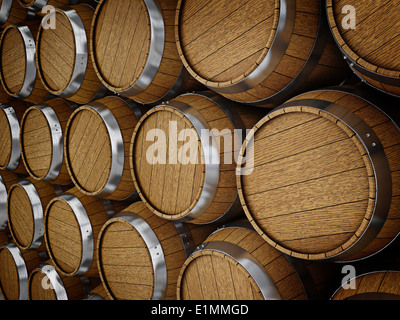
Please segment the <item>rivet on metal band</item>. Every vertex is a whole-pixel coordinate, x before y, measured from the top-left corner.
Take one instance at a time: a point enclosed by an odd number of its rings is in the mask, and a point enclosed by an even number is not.
[[[77,197],[67,193],[58,197],[58,199],[64,200],[71,208],[78,222],[80,230],[82,243],[81,260],[80,264],[78,268],[74,273],[74,276],[85,274],[89,270],[91,266],[93,261],[94,251],[94,239],[92,226],[90,220],[84,207]]]
[[[186,216],[178,220],[185,222],[192,221],[202,216],[207,211],[215,196],[218,186],[219,180],[220,156],[218,146],[214,135],[212,135],[211,128],[201,114],[195,109],[188,104],[173,100],[168,102],[168,106],[177,110],[187,117],[192,124],[200,138],[205,161],[205,176],[203,188],[200,196],[195,206]]]
[[[14,187],[19,186],[23,188],[27,195],[29,199],[31,205],[33,216],[34,227],[32,240],[30,244],[26,249],[27,250],[38,249],[41,245],[43,241],[44,233],[44,215],[42,203],[39,195],[35,187],[31,182],[25,180],[17,183]],[[13,228],[10,224],[10,230],[13,234]]]
[[[111,168],[108,181],[103,189],[97,196],[100,197],[107,197],[115,191],[119,184],[123,174],[124,162],[125,161],[124,154],[124,143],[121,131],[117,121],[115,117],[111,111],[104,105],[98,102],[93,102],[86,106],[97,112],[102,119],[105,125],[108,132],[111,146],[111,150],[112,158]]]
[[[296,14],[296,0],[280,0],[280,13],[279,20],[274,39],[265,57],[253,72],[239,82],[226,87],[210,87],[210,89],[223,94],[233,94],[247,91],[255,87],[267,78],[275,69],[278,66],[288,47],[293,33]]]
[[[13,258],[17,270],[19,285],[19,300],[28,300],[28,279],[29,277],[28,272],[25,261],[22,255],[20,250],[15,244],[10,242],[11,243],[4,244],[3,248],[4,247],[9,251]]]
[[[164,51],[165,33],[165,29],[163,15],[159,4],[157,0],[144,0],[144,4],[146,5],[150,21],[151,35],[150,46],[147,61],[141,74],[133,86],[126,90],[119,92],[117,92],[123,96],[128,97],[137,95],[144,91],[151,83],[154,79],[159,69]]]
[[[172,222],[176,229],[181,239],[182,244],[185,252],[186,258],[188,258],[196,248],[191,232],[189,228],[185,223],[177,221],[172,221]]]
[[[368,225],[363,233],[354,244],[342,252],[334,256],[328,258],[329,260],[346,259],[361,251],[376,238],[383,226],[386,220],[390,208],[392,195],[392,179],[389,164],[382,145],[378,137],[370,126],[363,120],[349,110],[337,104],[325,100],[309,99],[302,99],[288,102],[282,105],[279,109],[294,106],[303,106],[312,107],[328,113],[338,119],[354,132],[363,145],[370,160],[374,173],[376,184],[375,204],[372,216]]]
[[[211,241],[203,244],[196,249],[193,254],[204,251],[214,251],[222,253],[228,256],[234,260],[244,268],[250,275],[256,283],[260,290],[265,300],[281,300],[280,294],[274,282],[270,276],[265,269],[258,260],[254,258],[251,254],[242,248],[236,245],[229,242],[219,241]]]
[[[53,266],[49,265],[45,265],[37,269],[39,270],[44,274],[45,274],[48,279],[53,290],[56,296],[57,300],[68,300],[68,296],[64,285],[61,278],[56,270]]]
[[[126,221],[132,225],[136,229],[143,239],[148,249],[152,261],[154,276],[154,286],[152,300],[160,300],[164,299],[166,291],[167,283],[167,271],[164,254],[162,247],[157,237],[154,232],[144,219],[134,213],[130,212],[131,216],[119,216],[118,218]]]
[[[11,137],[11,153],[9,162],[3,170],[9,170],[13,171],[17,168],[19,164],[21,159],[20,138],[20,126],[18,118],[15,111],[13,107],[6,105],[0,104],[0,108],[5,114],[7,118],[10,127]]]

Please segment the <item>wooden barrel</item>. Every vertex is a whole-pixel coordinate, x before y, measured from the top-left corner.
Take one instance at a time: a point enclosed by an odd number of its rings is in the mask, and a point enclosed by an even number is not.
[[[43,265],[33,270],[29,276],[28,283],[28,299],[35,301],[44,300],[48,301],[53,300],[83,300],[92,288],[89,278],[71,277],[67,277],[59,273],[49,261]]]
[[[40,258],[38,252],[34,250],[29,251],[21,250],[12,242],[0,246],[0,293],[5,300],[28,300],[28,279],[31,272],[40,265]]]
[[[393,102],[385,102],[385,96],[373,98],[354,87],[334,87],[314,91],[297,96],[272,112],[258,123],[246,139],[241,152],[253,150],[254,156],[247,168],[238,168],[243,172],[250,170],[251,174],[238,175],[237,183],[241,202],[247,216],[255,228],[270,244],[289,255],[304,259],[344,261],[357,260],[371,256],[389,245],[397,236],[400,230],[399,210],[400,206],[400,130],[394,121],[397,111]]]
[[[376,271],[374,272],[368,273],[356,276],[353,280],[355,288],[347,287],[351,284],[346,283],[346,287],[342,286],[332,295],[331,300],[376,300],[400,300],[400,271]]]
[[[400,57],[400,46],[397,41],[396,37],[400,31],[400,27],[396,22],[400,12],[400,7],[397,2],[387,1],[377,1],[369,3],[353,0],[349,1],[341,0],[327,0],[327,6],[328,18],[331,30],[335,40],[342,54],[356,75],[369,85],[377,89],[389,94],[400,96],[400,69],[398,65],[398,61]]]
[[[27,103],[19,99],[14,99],[6,104],[0,104],[0,136],[2,140],[2,146],[0,149],[0,169],[13,171],[17,173],[26,174],[27,172],[22,160],[21,160],[20,137],[20,121],[25,111],[28,107]]]
[[[149,104],[156,104],[171,99],[181,93],[194,90],[199,87],[183,66],[178,54],[175,42],[174,29],[174,14],[178,0],[159,1],[155,0],[126,0],[122,2],[107,0],[102,0],[97,7],[93,21],[91,39],[91,54],[96,71],[103,84],[112,91],[139,102]]]
[[[206,237],[216,228],[208,226],[197,226],[169,221],[153,215],[143,202],[138,202],[133,204],[105,223],[102,228],[98,238],[99,271],[102,282],[110,298],[114,300],[147,300],[176,299],[176,282],[179,271],[186,259],[198,244],[203,242]]]
[[[313,280],[306,268],[299,272],[288,257],[268,244],[254,230],[248,222],[233,222],[232,224],[219,229],[208,237],[203,244],[198,247],[186,261],[179,273],[177,289],[177,299],[182,300],[305,300],[310,299],[309,294],[318,287],[318,283]],[[309,281],[303,281],[308,277]]]
[[[45,218],[44,222],[45,230],[45,241],[48,253],[53,264],[59,273],[65,276],[98,276],[98,271],[97,266],[98,262],[97,249],[97,241],[98,235],[103,224],[111,217],[118,212],[122,211],[127,205],[123,202],[113,202],[84,195],[77,188],[73,188],[62,194],[52,199],[49,203],[45,211]]]
[[[42,27],[39,30],[37,38],[37,62],[39,75],[44,86],[50,93],[77,103],[83,104],[95,99],[99,98],[105,94],[105,90],[102,85],[95,72],[89,52],[90,48],[89,38],[91,22],[94,14],[94,10],[91,6],[84,4],[79,4],[67,7],[59,8],[45,16],[42,21]],[[54,19],[56,24],[56,29],[44,29],[43,26],[47,24],[49,19]]]
[[[73,106],[65,100],[60,98],[55,98],[39,105],[32,106],[24,113],[20,124],[21,128],[20,139],[22,159],[27,170],[31,177],[35,179],[62,185],[70,184],[71,180],[66,164],[64,154],[64,135],[66,128],[67,122],[73,111]]]
[[[179,0],[176,15],[176,38],[179,54],[186,68],[195,79],[209,88],[232,100],[267,107],[274,107],[292,97],[295,93],[328,85],[337,85],[345,79],[348,73],[348,69],[334,42],[327,26],[325,8],[322,1],[316,0],[273,0],[263,1],[253,0],[245,3],[239,0],[221,2],[217,1]]]
[[[16,183],[25,177],[10,171],[6,171],[2,170],[0,173],[0,231],[8,231],[7,204],[8,193],[11,187]]]
[[[65,153],[68,170],[75,185],[82,192],[88,195],[115,200],[123,200],[137,195],[130,173],[129,156],[130,142],[134,128],[142,114],[142,112],[136,103],[118,97],[110,96],[90,103],[75,110],[68,122],[65,135]]]
[[[54,185],[41,181],[36,181],[30,177],[13,185],[12,185],[8,193],[7,208],[8,225],[15,244],[23,250],[31,250],[36,249],[45,250],[45,245],[43,240],[44,236],[44,212],[48,202],[62,192],[61,186]]]
[[[35,20],[13,25],[9,25],[3,32],[0,41],[1,65],[1,82],[4,89],[9,95],[33,103],[40,103],[48,97],[49,93],[45,88],[41,82],[37,72],[36,61],[36,38],[40,25],[40,21]]]
[[[35,17],[35,14],[31,11],[24,8],[19,4],[17,0],[0,0],[0,26],[4,28],[11,24],[15,24],[20,23]]]
[[[262,117],[259,112],[260,108],[242,110],[232,103],[212,92],[201,92],[184,94],[162,105],[157,106],[151,109],[141,118],[132,138],[131,149],[131,169],[136,188],[141,198],[149,207],[151,211],[163,218],[201,224],[232,219],[238,214],[242,213],[237,195],[235,172],[236,164],[235,152],[239,150],[242,143],[242,135],[245,128],[251,128]]]

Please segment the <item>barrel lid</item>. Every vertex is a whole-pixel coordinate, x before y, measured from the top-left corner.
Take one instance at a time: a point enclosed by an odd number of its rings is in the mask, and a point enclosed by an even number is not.
[[[112,146],[107,125],[104,120],[98,112],[89,106],[82,106],[76,110],[71,116],[68,123],[65,138],[65,144],[66,162],[73,181],[78,188],[83,192],[89,195],[94,195],[100,193],[106,185],[111,172],[112,162]]]
[[[268,115],[257,124],[247,138],[242,151],[246,149],[247,154],[254,152],[254,157],[248,161],[247,166],[241,168],[241,175],[237,177],[239,193],[245,212],[254,227],[270,244],[286,253],[300,258],[313,259],[331,258],[351,248],[367,229],[377,203],[376,196],[377,183],[366,145],[354,127],[354,131],[341,119],[322,109],[310,106],[304,101],[293,100],[292,105],[280,108]],[[343,118],[356,120],[358,129],[364,128],[360,119],[354,118],[341,108]],[[366,140],[375,136],[371,128],[362,134]],[[378,149],[379,139],[370,146]]]
[[[20,137],[21,145],[21,155],[27,170],[32,177],[41,180],[48,175],[52,161],[54,149],[52,135],[53,129],[50,125],[49,120],[40,106],[32,106],[25,113],[21,121],[21,133]],[[59,137],[62,138],[60,124],[53,130],[59,130]]]
[[[119,2],[103,0],[99,4],[96,9],[93,21],[93,28],[91,40],[92,56],[95,68],[103,84],[113,91],[123,91],[128,89],[136,83],[142,74],[147,63],[151,42],[152,36],[150,15],[147,3],[154,3],[154,1],[134,0],[130,0]]]
[[[350,59],[364,68],[370,71],[390,77],[400,77],[400,66],[398,62],[400,58],[399,44],[396,36],[400,33],[400,25],[397,18],[400,13],[400,6],[395,2],[388,0],[368,3],[354,0],[349,1],[345,0],[327,0],[327,7],[329,20],[335,39],[341,48]],[[352,28],[351,24],[353,21],[356,23]]]
[[[151,212],[143,202],[136,202],[129,207],[126,212],[122,212],[105,223],[99,235],[99,271],[100,275],[109,295],[115,299],[122,300],[148,300],[153,298],[160,299],[164,296],[166,287],[166,272],[163,252],[160,244],[156,236],[149,225],[145,221],[146,217],[152,216]]]
[[[179,53],[186,68],[201,83],[215,87],[223,87],[233,85],[240,82],[257,69],[266,56],[273,42],[278,24],[281,1],[261,1],[253,0],[245,2],[238,0],[226,2],[214,1],[180,0],[178,4],[178,13],[176,19],[176,36]]]

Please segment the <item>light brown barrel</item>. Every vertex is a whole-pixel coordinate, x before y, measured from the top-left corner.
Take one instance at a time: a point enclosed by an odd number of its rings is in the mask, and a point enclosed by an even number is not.
[[[21,128],[20,139],[22,160],[30,176],[37,181],[45,181],[55,184],[66,185],[71,182],[71,178],[68,172],[64,155],[64,136],[68,120],[72,113],[74,106],[67,101],[61,98],[56,98],[34,106],[27,109],[22,118],[20,124]]]
[[[22,176],[10,171],[1,170],[0,173],[0,231],[8,231],[7,205],[8,192],[13,185],[24,178],[26,176]]]
[[[51,263],[51,261],[47,261],[46,263],[36,268],[30,273],[28,281],[28,300],[37,301],[44,300],[48,301],[55,300],[63,301],[70,300],[82,300],[87,296],[89,291],[93,288],[90,278],[68,277],[61,274],[57,271]]]
[[[171,99],[181,93],[194,90],[200,86],[189,74],[184,67],[179,57],[175,42],[174,27],[174,16],[177,0],[158,1],[154,0],[126,0],[122,2],[110,0],[102,0],[97,7],[93,21],[91,39],[91,53],[96,71],[103,84],[112,91],[139,102],[149,104],[156,104]]]
[[[324,300],[323,292],[327,290],[325,286],[329,281],[332,271],[321,266],[316,274],[314,267],[306,266],[302,260],[295,261],[271,246],[252,228],[249,222],[235,222],[220,229],[211,234],[202,245],[198,247],[186,261],[179,273],[177,289],[177,299],[182,300],[311,300]]]
[[[62,191],[61,187],[57,185],[53,185],[42,181],[36,181],[29,177],[12,185],[8,193],[7,208],[8,225],[15,244],[23,250],[32,250],[36,249],[45,250],[45,244],[43,240],[44,236],[44,212],[48,203]]]
[[[4,298],[6,300],[28,300],[28,279],[31,272],[40,265],[40,258],[37,250],[28,251],[21,250],[12,242],[0,246],[0,293]]]
[[[65,276],[98,276],[97,238],[103,224],[112,216],[127,206],[124,202],[113,202],[84,195],[77,188],[73,188],[52,199],[46,207],[44,223],[45,231],[45,241],[48,253],[53,265],[59,273]]]
[[[16,173],[26,174],[27,172],[25,167],[21,158],[20,139],[20,121],[24,113],[28,107],[28,104],[22,100],[18,99],[14,99],[6,104],[0,104],[0,135],[2,143],[2,147],[0,149],[0,170],[6,170],[13,171]]]
[[[398,63],[400,56],[400,45],[397,40],[397,36],[400,31],[400,27],[397,22],[400,11],[400,5],[396,2],[387,0],[368,3],[362,1],[328,0],[327,5],[328,18],[331,30],[335,40],[343,55],[356,75],[369,85],[386,93],[400,97],[400,67]]]
[[[21,23],[17,25],[9,25],[3,32],[0,41],[1,65],[1,83],[5,91],[11,96],[33,103],[40,103],[48,97],[49,93],[41,82],[37,72],[36,61],[36,38],[40,24],[38,20]]]
[[[359,275],[349,280],[351,281],[343,285],[332,295],[331,300],[349,300],[347,301],[361,300],[365,301],[370,300],[378,301],[379,300],[400,300],[400,272],[388,270],[389,271],[376,271]]]
[[[104,95],[106,91],[95,73],[91,58],[89,54],[90,48],[90,44],[89,40],[91,23],[95,9],[85,3],[56,9],[44,17],[42,21],[42,27],[39,30],[37,38],[37,61],[39,76],[44,86],[50,93],[77,103],[83,104],[100,97]],[[43,25],[50,24],[52,19],[55,21],[55,29],[45,29]]]
[[[82,192],[90,196],[95,196],[112,200],[123,200],[136,195],[135,188],[130,174],[129,157],[129,150],[131,138],[135,127],[142,114],[140,107],[132,101],[113,96],[109,96],[80,107],[74,111],[68,122],[65,135],[65,154],[68,171],[76,187]]]
[[[110,298],[114,300],[159,300],[163,299],[176,300],[176,283],[179,271],[188,256],[216,227],[206,226],[196,226],[168,221],[152,214],[143,202],[136,202],[105,223],[99,235],[98,253],[99,257],[99,271],[102,282]]]
[[[297,93],[327,85],[337,85],[347,77],[348,69],[333,40],[326,22],[326,9],[320,0],[271,0],[263,1],[253,0],[245,3],[239,0],[231,1],[179,0],[176,15],[176,38],[179,54],[185,66],[192,76],[202,84],[228,98],[239,102],[253,104],[265,107],[274,107],[285,101]]]
[[[261,108],[254,110],[250,108],[243,109],[212,92],[198,92],[185,94],[151,109],[141,118],[132,138],[131,149],[131,169],[136,188],[141,198],[153,212],[163,218],[201,224],[231,219],[241,213],[235,181],[236,155],[241,145],[245,129],[250,128],[261,118],[260,112]]]
[[[18,0],[0,0],[0,25],[4,28],[11,24],[15,24],[23,22],[27,20],[32,19],[36,16],[34,13],[21,6],[18,2]]]
[[[244,173],[237,178],[240,199],[247,216],[257,231],[273,246],[289,255],[305,259],[342,261],[359,260],[373,255],[388,246],[397,236],[400,230],[399,210],[400,204],[400,131],[394,120],[398,112],[393,101],[385,101],[386,96],[369,96],[363,91],[355,87],[334,87],[314,91],[297,96],[272,112],[257,124],[246,139],[241,152],[254,150],[254,158],[247,168],[238,168]]]

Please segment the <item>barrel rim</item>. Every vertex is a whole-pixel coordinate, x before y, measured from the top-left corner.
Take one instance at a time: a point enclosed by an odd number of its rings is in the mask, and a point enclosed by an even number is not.
[[[7,213],[7,200],[8,194],[4,180],[1,174],[0,175],[0,231],[2,231],[6,230],[8,224]]]
[[[50,265],[46,264],[33,270],[29,276],[28,283],[28,297],[29,301],[32,297],[31,295],[32,281],[35,275],[39,273],[44,274],[48,279],[50,283],[51,288],[53,291],[57,300],[68,300],[68,295],[65,287],[64,287],[62,279],[55,268]]]
[[[49,255],[55,266],[58,272],[65,276],[78,276],[83,275],[88,272],[93,262],[94,254],[94,235],[92,225],[85,208],[77,197],[67,192],[60,195],[51,200],[47,206],[45,212],[44,221],[45,231],[44,235]],[[76,266],[74,270],[70,272],[65,271],[59,264],[51,249],[51,245],[48,227],[48,222],[52,206],[56,201],[61,201],[66,203],[70,207],[78,225],[82,244],[80,261],[79,266]]]
[[[16,169],[20,163],[21,159],[20,136],[20,123],[14,108],[10,105],[6,105],[0,104],[0,111],[3,111],[8,120],[10,132],[11,140],[11,152],[8,164],[4,166],[0,166],[0,170],[10,170],[12,171]]]
[[[364,219],[366,223],[361,223],[358,229],[354,234],[358,234],[357,239],[350,238],[346,243],[341,245],[336,249],[326,252],[314,254],[297,252],[286,248],[268,236],[257,223],[252,216],[250,209],[248,208],[243,190],[242,175],[237,175],[237,181],[240,198],[245,213],[256,230],[266,241],[281,251],[287,252],[294,257],[298,256],[303,259],[306,254],[308,260],[320,260],[335,261],[341,259],[347,259],[359,252],[375,239],[375,237],[381,230],[388,214],[391,200],[392,190],[391,177],[389,164],[380,140],[373,130],[363,120],[347,109],[329,101],[315,99],[318,101],[322,101],[322,105],[307,104],[307,101],[301,100],[296,100],[304,94],[300,94],[291,100],[277,108],[257,123],[246,138],[244,143],[240,152],[240,159],[247,146],[252,140],[257,130],[272,118],[281,115],[283,109],[291,109],[296,112],[296,106],[303,105],[308,108],[312,108],[319,109],[321,117],[325,114],[332,116],[343,124],[353,132],[365,150],[369,162],[372,166],[374,176],[369,178],[375,187],[375,198],[373,204],[369,201],[367,211],[366,209]],[[324,88],[313,91],[331,90],[348,93],[355,96],[373,105],[371,101],[352,92],[343,91],[339,88]],[[237,171],[241,171],[241,159],[238,162]],[[333,121],[329,116],[327,119]],[[325,257],[320,257],[322,253]],[[362,258],[353,261],[362,260],[363,258]],[[340,248],[341,252],[336,251]],[[364,161],[367,161],[364,156]]]

